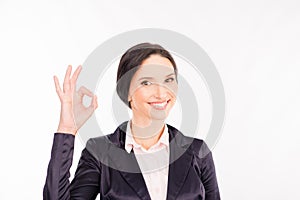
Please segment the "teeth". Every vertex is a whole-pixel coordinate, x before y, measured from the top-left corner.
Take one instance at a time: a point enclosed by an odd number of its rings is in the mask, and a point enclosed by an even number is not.
[[[161,103],[152,103],[151,105],[157,108],[164,108],[164,107],[167,103],[168,102],[165,102]]]

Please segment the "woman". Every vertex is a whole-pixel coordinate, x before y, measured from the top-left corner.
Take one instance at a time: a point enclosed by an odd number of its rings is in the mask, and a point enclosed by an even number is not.
[[[127,50],[120,60],[117,76],[117,92],[122,101],[132,110],[132,119],[123,123],[111,134],[90,139],[82,153],[74,178],[70,184],[69,179],[70,175],[69,171],[72,161],[75,136],[78,130],[92,114],[97,107],[97,97],[87,89],[82,87],[76,92],[75,85],[81,69],[80,65],[71,77],[71,66],[68,67],[64,80],[63,89],[60,88],[58,78],[54,77],[56,90],[61,102],[61,111],[58,129],[54,136],[53,146],[43,193],[44,199],[95,199],[100,192],[101,199],[151,199],[155,200],[170,199],[182,199],[186,200],[193,199],[218,200],[220,197],[212,154],[202,140],[185,136],[178,130],[164,122],[176,100],[177,88],[177,66],[170,53],[158,44],[143,43],[134,46]],[[84,94],[93,98],[90,107],[85,107],[82,102]]]

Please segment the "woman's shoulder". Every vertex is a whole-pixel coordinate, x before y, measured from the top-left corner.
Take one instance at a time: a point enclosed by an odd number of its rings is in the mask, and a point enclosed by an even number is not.
[[[170,141],[174,139],[177,144],[191,153],[200,158],[202,158],[206,156],[206,155],[210,153],[210,150],[208,146],[205,141],[199,138],[188,136],[176,128],[171,125],[168,124],[169,134],[170,132],[171,139]]]

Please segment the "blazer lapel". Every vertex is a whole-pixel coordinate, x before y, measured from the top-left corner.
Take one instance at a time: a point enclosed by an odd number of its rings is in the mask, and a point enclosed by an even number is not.
[[[170,199],[176,199],[177,196],[184,183],[190,167],[191,165],[193,155],[188,151],[187,150],[188,146],[191,144],[192,140],[186,137],[180,132],[175,128],[169,125],[168,124],[169,136],[169,142],[170,154],[169,163],[168,183],[167,200]]]
[[[132,167],[137,169],[137,172],[135,173],[123,171],[119,171],[122,176],[124,177],[127,182],[135,191],[141,199],[146,200],[151,200],[150,195],[149,193],[144,179],[133,152],[130,153],[131,156],[130,161],[131,162],[137,167]]]
[[[131,151],[130,155],[125,149],[125,138],[126,134],[125,132],[127,124],[127,122],[123,122],[118,128],[111,136],[109,139],[115,144],[119,147],[122,148],[116,154],[112,152],[109,154],[111,154],[110,159],[114,162],[115,170],[116,168],[126,181],[128,185],[130,185],[140,198],[140,199],[147,200],[151,200],[146,184],[133,151]],[[116,150],[118,149],[114,148],[112,149]],[[115,155],[119,155],[120,156],[115,156]]]

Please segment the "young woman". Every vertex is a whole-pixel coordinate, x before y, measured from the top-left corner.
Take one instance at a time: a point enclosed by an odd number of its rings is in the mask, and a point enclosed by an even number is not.
[[[74,178],[70,184],[69,179],[70,175],[69,170],[72,164],[74,141],[77,131],[92,114],[97,107],[97,97],[90,91],[83,87],[76,91],[76,82],[81,70],[80,65],[71,77],[72,69],[69,65],[64,79],[63,88],[61,89],[57,77],[54,77],[55,87],[61,102],[61,111],[58,129],[54,136],[51,158],[49,163],[46,181],[43,192],[43,198],[48,200],[53,199],[95,199],[99,193],[101,199],[141,199],[148,200],[179,199],[190,200],[195,199],[216,200],[220,199],[214,164],[211,152],[203,140],[185,136],[173,126],[164,123],[176,100],[178,84],[177,79],[177,66],[170,53],[158,44],[143,43],[134,46],[127,50],[121,58],[118,69],[117,78],[117,92],[122,101],[132,110],[132,118],[118,126],[114,132],[108,135],[90,139],[82,153]],[[90,96],[92,100],[90,107],[85,107],[82,102],[84,95]]]

